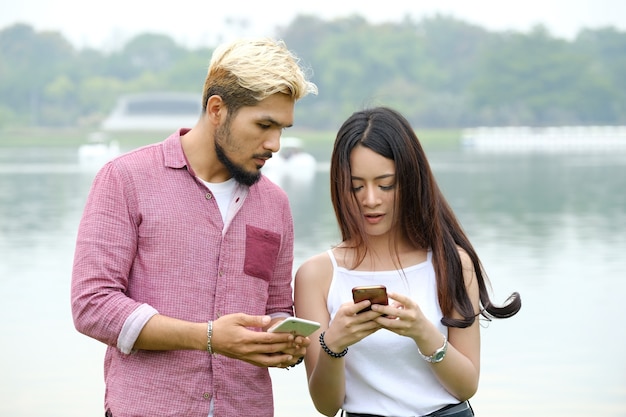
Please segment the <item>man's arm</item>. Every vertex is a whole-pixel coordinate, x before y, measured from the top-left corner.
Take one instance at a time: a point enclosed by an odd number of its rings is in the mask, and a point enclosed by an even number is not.
[[[262,367],[284,367],[293,364],[298,360],[299,356],[281,352],[296,348],[305,344],[305,338],[298,337],[285,333],[270,333],[252,330],[250,328],[264,329],[270,325],[271,320],[270,316],[252,316],[241,313],[236,313],[223,316],[213,322],[211,345],[214,353],[241,360]],[[208,335],[207,330],[207,323],[197,323],[180,320],[161,315],[155,315],[146,324],[139,335],[133,349],[154,350],[207,350]]]

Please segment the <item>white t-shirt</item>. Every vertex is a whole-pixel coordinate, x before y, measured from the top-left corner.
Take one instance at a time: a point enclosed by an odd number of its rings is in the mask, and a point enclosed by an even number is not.
[[[213,195],[218,205],[222,218],[225,223],[226,217],[231,200],[235,189],[237,185],[237,183],[234,178],[230,178],[230,179],[224,182],[220,183],[213,183],[201,180],[209,189]]]

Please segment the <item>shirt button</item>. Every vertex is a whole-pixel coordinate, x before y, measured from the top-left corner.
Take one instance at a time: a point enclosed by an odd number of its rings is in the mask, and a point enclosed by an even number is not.
[[[211,398],[211,394],[207,392],[203,393],[203,398],[205,399],[209,399]]]
[[[212,198],[212,194],[210,193],[206,193],[205,197],[208,201],[209,200]]]

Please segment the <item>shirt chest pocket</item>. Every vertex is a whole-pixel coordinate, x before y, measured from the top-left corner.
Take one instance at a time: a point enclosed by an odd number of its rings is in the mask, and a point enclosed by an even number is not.
[[[247,224],[246,230],[244,273],[268,281],[271,279],[276,264],[281,242],[280,234],[248,225]]]

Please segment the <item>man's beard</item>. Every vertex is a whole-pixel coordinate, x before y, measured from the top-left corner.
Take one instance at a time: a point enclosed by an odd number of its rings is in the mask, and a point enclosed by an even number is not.
[[[220,140],[230,141],[230,135],[228,131],[229,126],[227,125],[217,130],[215,137],[215,150],[219,161],[224,164],[224,165],[232,176],[237,182],[247,186],[251,186],[260,180],[261,175],[260,171],[254,172],[249,172],[233,162],[226,154],[223,148],[220,144]]]

